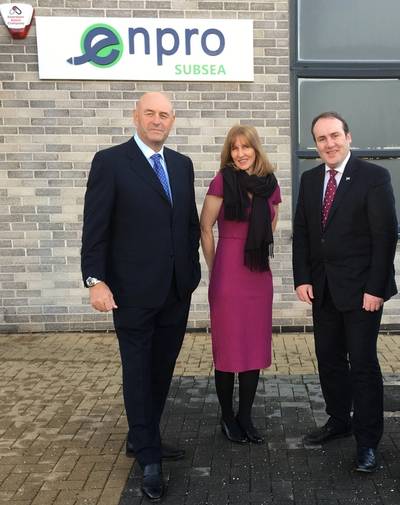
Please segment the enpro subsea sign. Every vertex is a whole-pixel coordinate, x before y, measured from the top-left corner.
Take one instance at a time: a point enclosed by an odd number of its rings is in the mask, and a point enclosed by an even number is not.
[[[69,79],[172,81],[254,81],[253,63],[253,24],[251,20],[192,19],[94,18],[59,17],[36,17],[39,69],[39,78],[44,79]]]

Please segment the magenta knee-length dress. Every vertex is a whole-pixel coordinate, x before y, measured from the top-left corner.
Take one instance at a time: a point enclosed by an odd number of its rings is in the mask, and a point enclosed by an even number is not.
[[[239,372],[264,368],[270,366],[271,362],[272,313],[273,288],[271,272],[252,272],[244,264],[244,248],[249,223],[224,220],[223,204],[217,219],[219,236],[209,287],[209,295],[213,357],[215,368],[220,371]],[[223,178],[220,171],[211,183],[207,194],[223,197]],[[278,185],[269,199],[272,220],[275,214],[273,206],[281,202],[280,190]]]

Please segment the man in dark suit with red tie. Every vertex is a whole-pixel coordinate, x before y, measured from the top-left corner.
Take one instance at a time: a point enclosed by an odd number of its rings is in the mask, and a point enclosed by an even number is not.
[[[181,459],[185,452],[160,442],[160,420],[170,385],[176,360],[183,341],[192,293],[200,281],[199,248],[199,224],[194,195],[194,173],[191,159],[163,146],[176,118],[170,101],[163,93],[146,93],[140,99],[134,112],[136,135],[127,142],[98,152],[94,157],[88,181],[85,199],[82,244],[82,270],[84,283],[88,287],[91,305],[98,311],[112,311],[121,354],[123,378],[123,393],[129,429],[126,448],[126,456],[135,457],[143,470],[142,490],[149,499],[159,499],[165,493],[160,459]]]
[[[299,299],[312,305],[315,345],[321,385],[329,418],[326,424],[303,437],[306,444],[320,444],[329,440],[354,434],[357,444],[356,471],[371,472],[377,468],[376,449],[383,432],[383,390],[382,377],[377,356],[377,340],[384,302],[397,292],[394,276],[394,260],[398,231],[393,192],[389,174],[385,168],[356,158],[350,153],[351,135],[346,121],[336,112],[325,112],[313,119],[311,129],[322,164],[304,173],[302,177],[294,222],[293,243],[293,267],[296,292]]]

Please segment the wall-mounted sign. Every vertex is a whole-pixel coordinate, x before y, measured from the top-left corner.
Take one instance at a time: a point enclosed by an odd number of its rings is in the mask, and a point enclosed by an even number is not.
[[[39,65],[39,78],[44,79],[65,79],[185,81],[253,81],[253,25],[251,20],[192,19],[96,18],[52,17],[37,17],[36,21]]]
[[[34,9],[30,4],[19,3],[0,4],[0,12],[5,24],[7,27],[13,39],[25,39],[28,33],[32,22]]]

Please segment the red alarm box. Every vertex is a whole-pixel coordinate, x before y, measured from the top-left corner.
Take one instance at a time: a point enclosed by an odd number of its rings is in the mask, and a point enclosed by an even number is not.
[[[32,22],[34,11],[33,7],[29,4],[17,3],[0,4],[0,12],[5,24],[7,27],[13,39],[24,39],[28,34]]]

